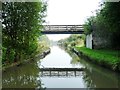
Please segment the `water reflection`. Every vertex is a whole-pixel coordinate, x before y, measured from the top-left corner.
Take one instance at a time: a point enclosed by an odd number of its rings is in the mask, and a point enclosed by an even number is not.
[[[2,73],[3,75],[2,85],[4,85],[1,87],[6,88],[42,88],[42,84],[40,79],[39,76],[39,68],[37,67],[37,63],[34,61],[30,61],[32,62],[28,62],[24,65],[17,67],[17,66],[13,68],[11,68]]]
[[[94,68],[89,68],[92,66],[90,65],[91,66],[87,65],[86,68],[86,69],[83,74],[83,78],[86,84],[86,86],[92,88],[90,87],[95,88],[119,88],[120,84],[120,76],[118,76],[118,74],[113,72],[106,69],[102,69],[101,67],[101,69],[97,67],[94,66]]]
[[[76,65],[77,64],[82,64],[85,68],[85,70],[82,74],[84,82],[85,83],[87,88],[120,88],[120,74],[114,72],[109,70],[96,65],[91,63],[92,62],[87,61],[82,58],[77,56],[77,55],[72,53],[69,51],[67,51],[72,58],[73,58],[71,62],[71,63]]]
[[[71,67],[69,68],[76,67],[80,67],[76,65],[74,67],[71,63],[70,65],[70,60],[71,62],[72,58],[66,51],[62,49],[57,46],[53,46],[52,48],[51,46],[51,51],[50,55],[46,56],[45,58],[38,62],[39,66],[42,65],[41,68],[42,66],[47,67],[57,67],[66,68],[64,67],[68,68]]]
[[[7,70],[5,71],[7,72],[3,72],[3,78],[2,80],[3,88],[41,88],[45,87],[50,88],[120,88],[120,74],[119,74],[98,66],[89,62],[78,56],[72,52],[68,51],[66,51],[62,48],[59,48],[58,46],[55,46],[51,47],[51,53],[43,59],[41,61],[40,58],[36,58],[35,60],[28,63],[28,62],[24,65],[22,65],[18,67],[11,68]],[[85,70],[81,72],[79,77],[40,77],[41,75],[41,73],[39,69],[41,66],[42,65],[45,67],[74,67],[81,67],[85,68]]]

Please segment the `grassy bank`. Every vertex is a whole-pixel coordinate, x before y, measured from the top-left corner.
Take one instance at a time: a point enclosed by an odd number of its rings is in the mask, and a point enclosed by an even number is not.
[[[108,50],[94,50],[83,47],[75,47],[75,49],[81,53],[81,55],[85,56],[90,60],[98,64],[108,68],[115,71],[115,70],[118,71],[119,70],[120,72],[120,51]]]

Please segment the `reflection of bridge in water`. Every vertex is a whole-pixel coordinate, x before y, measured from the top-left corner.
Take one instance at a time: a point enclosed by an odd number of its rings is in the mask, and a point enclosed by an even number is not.
[[[81,76],[81,73],[83,72],[80,72],[84,70],[84,68],[40,68],[41,73],[41,77],[76,77]]]
[[[43,34],[83,34],[84,32],[84,30],[83,25],[43,25],[44,28],[43,31],[40,32]]]

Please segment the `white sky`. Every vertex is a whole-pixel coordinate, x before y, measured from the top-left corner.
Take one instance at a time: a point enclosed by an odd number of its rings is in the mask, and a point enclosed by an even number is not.
[[[102,0],[48,0],[47,14],[46,21],[47,23],[45,24],[54,25],[70,25],[83,24],[85,22],[86,18],[92,15],[93,15],[95,14],[91,12],[95,12],[95,10],[99,8],[98,5],[99,7],[99,2]],[[55,40],[53,41],[59,40],[63,38],[70,36],[68,35],[46,35],[48,36],[50,40]]]

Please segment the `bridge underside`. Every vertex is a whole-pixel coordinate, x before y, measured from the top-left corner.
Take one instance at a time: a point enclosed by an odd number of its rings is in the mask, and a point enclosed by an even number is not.
[[[42,34],[84,34],[84,31],[41,31]]]

